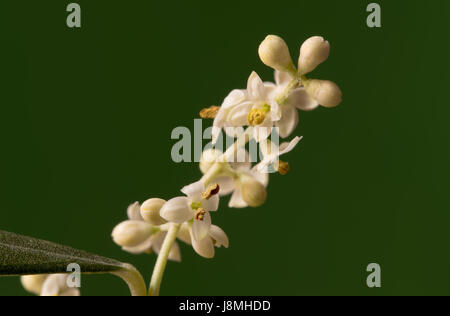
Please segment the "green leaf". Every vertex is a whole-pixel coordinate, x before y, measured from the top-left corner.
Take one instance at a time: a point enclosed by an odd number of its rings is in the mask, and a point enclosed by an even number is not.
[[[146,295],[145,283],[142,277],[136,269],[130,265],[115,260],[47,241],[24,236],[0,230],[0,275],[8,276],[13,275],[47,274],[62,273],[68,273],[67,266],[73,262],[79,265],[82,273],[111,273],[121,277],[127,282],[133,295]]]

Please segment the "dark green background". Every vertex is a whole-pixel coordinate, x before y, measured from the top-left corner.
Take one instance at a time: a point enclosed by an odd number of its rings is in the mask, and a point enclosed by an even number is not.
[[[231,248],[218,250],[215,260],[205,260],[183,245],[183,264],[170,263],[163,283],[162,295],[395,295],[450,294],[449,213],[448,184],[449,140],[449,1],[378,1],[382,6],[382,29],[369,29],[366,25],[366,5],[372,1],[172,1],[77,1],[82,7],[82,29],[70,29],[65,26],[67,1],[2,1],[0,8],[1,147],[0,164],[1,201],[0,228],[58,242],[135,264],[148,280],[156,257],[124,254],[110,239],[112,228],[124,218],[128,203],[153,197],[169,198],[179,194],[179,188],[198,179],[200,173],[196,164],[174,164],[170,157],[172,128],[182,125],[191,127],[201,107],[220,103],[232,88],[243,88],[252,69],[269,81],[273,73],[258,60],[257,47],[266,34],[277,34],[286,39],[296,60],[300,44],[311,35],[322,35],[332,43],[331,57],[312,76],[337,81],[344,93],[344,102],[338,109],[302,113],[297,135],[306,136],[300,147],[286,157],[293,169],[287,177],[271,176],[268,202],[260,209],[228,210],[226,198],[214,219],[230,236]],[[85,276],[82,289],[84,295],[128,295],[127,287],[114,276]],[[382,289],[367,289],[365,266],[374,261],[382,266]],[[0,295],[26,294],[15,277],[0,279]]]

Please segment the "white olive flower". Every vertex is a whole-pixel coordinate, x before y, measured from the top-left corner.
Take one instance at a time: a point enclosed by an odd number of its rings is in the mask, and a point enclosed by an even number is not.
[[[256,164],[256,169],[261,173],[270,173],[269,167],[273,166],[277,169],[279,169],[275,166],[279,163],[279,157],[292,151],[302,139],[304,137],[295,137],[291,142],[287,142],[283,143],[278,147],[270,141],[267,141],[260,144],[260,149],[263,155],[263,159],[257,166]]]
[[[247,90],[234,90],[226,99],[218,112],[213,125],[213,143],[217,142],[217,137],[223,127],[228,134],[228,127],[241,127],[246,125],[255,127],[253,136],[256,141],[267,139],[271,132],[274,122],[279,120],[281,115],[278,104],[271,96],[272,87],[266,87],[256,72],[252,72],[247,83]],[[229,136],[235,136],[233,133]]]
[[[207,234],[211,225],[211,219],[210,212],[217,211],[219,204],[219,198],[218,194],[220,189],[219,185],[215,184],[205,188],[203,182],[199,181],[185,187],[181,191],[187,196],[173,198],[164,204],[160,212],[161,217],[171,222],[181,224],[187,221],[193,220],[193,234],[197,240],[203,239]]]
[[[319,65],[325,61],[329,56],[330,50],[330,46],[329,42],[324,40],[323,37],[318,36],[314,36],[306,40],[302,45],[300,49],[300,53],[298,65],[299,73],[302,75],[306,74],[312,71]]]
[[[149,213],[159,212],[164,200],[156,199],[146,200],[142,206],[137,202],[128,207],[127,212],[129,220],[123,222],[117,225],[112,232],[112,236],[115,243],[122,247],[124,251],[134,254],[151,253],[152,251],[158,254],[160,250],[166,234],[167,234],[168,226],[164,224],[159,226],[154,225],[144,220],[142,213],[152,221],[159,220],[154,214],[149,214]],[[169,259],[175,261],[181,261],[181,253],[178,245],[175,241],[169,254]]]
[[[289,137],[298,125],[299,117],[297,110],[309,111],[313,110],[319,106],[319,103],[307,93],[304,87],[298,87],[291,91],[284,101],[279,105],[280,113],[280,119],[274,122],[274,126],[278,128],[279,135],[283,138]],[[270,98],[275,100],[284,93],[286,89],[293,79],[289,73],[285,72],[275,71],[274,78],[275,76],[275,84],[268,82],[264,83],[266,87],[270,92]]]
[[[222,128],[229,127],[242,126],[246,124],[240,125],[238,124],[242,122],[236,120],[236,116],[239,120],[239,116],[229,114],[235,108],[243,107],[245,108],[251,104],[247,98],[247,90],[239,90],[237,89],[230,92],[223,102],[214,120],[212,132],[212,142],[215,144]]]
[[[273,92],[273,87],[263,83],[260,77],[254,71],[249,77],[247,90],[252,106],[245,109],[241,108],[239,111],[239,117],[247,119],[247,125],[257,127],[254,129],[253,138],[258,142],[267,139],[271,134],[274,123],[280,120],[282,116],[278,102],[275,100]]]
[[[220,247],[224,246],[225,248],[229,248],[229,241],[227,236],[225,232],[219,227],[211,224],[206,234],[203,238],[199,239],[194,236],[194,231],[192,222],[186,222],[181,225],[177,238],[194,247],[192,248],[201,256],[209,259],[214,257],[215,253],[214,247]]]
[[[80,292],[78,288],[69,288],[66,281],[68,276],[67,274],[51,274],[49,275],[33,275],[21,276],[21,282],[25,289],[30,292],[36,295],[45,296],[80,296]]]
[[[228,169],[223,173],[218,175],[214,180],[220,187],[219,195],[224,196],[233,193],[229,202],[229,208],[244,208],[249,206],[253,207],[257,207],[261,205],[265,202],[267,194],[266,189],[269,179],[268,174],[259,172],[256,166],[252,168],[248,152],[242,148],[237,152],[233,161],[228,163]],[[212,164],[206,162],[216,161],[222,154],[219,150],[211,149],[206,151],[202,154],[201,169],[202,173],[207,173]]]

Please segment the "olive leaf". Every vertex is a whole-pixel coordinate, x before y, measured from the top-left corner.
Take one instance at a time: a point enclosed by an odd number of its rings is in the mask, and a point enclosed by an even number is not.
[[[67,269],[68,265],[75,263],[79,265],[82,273],[95,273],[100,274],[107,273],[111,273],[120,277],[127,283],[133,295],[146,295],[146,288],[145,283],[141,275],[133,266],[111,259],[51,242],[20,235],[13,233],[0,230],[0,276],[40,274],[68,273]]]

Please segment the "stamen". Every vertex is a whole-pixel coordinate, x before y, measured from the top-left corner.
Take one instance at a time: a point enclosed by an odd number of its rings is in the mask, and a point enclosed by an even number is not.
[[[263,110],[259,109],[252,109],[249,113],[247,118],[250,126],[255,126],[259,125],[263,123],[266,117],[266,116]]]
[[[151,248],[146,251],[144,252],[148,255],[151,255],[153,252],[152,248]]]
[[[219,193],[220,189],[219,185],[217,184],[213,184],[209,186],[206,191],[201,194],[203,195],[201,195],[203,199],[208,200],[213,196]]]
[[[205,217],[206,212],[203,208],[199,208],[196,213],[194,217],[196,220],[203,221],[204,219],[204,215]]]
[[[286,175],[288,174],[290,170],[290,166],[288,162],[284,162],[280,160],[278,164],[278,172],[282,175]]]
[[[212,107],[202,109],[199,114],[201,118],[206,119],[214,119],[217,115],[218,111],[219,113],[220,107],[218,106],[210,106]]]

